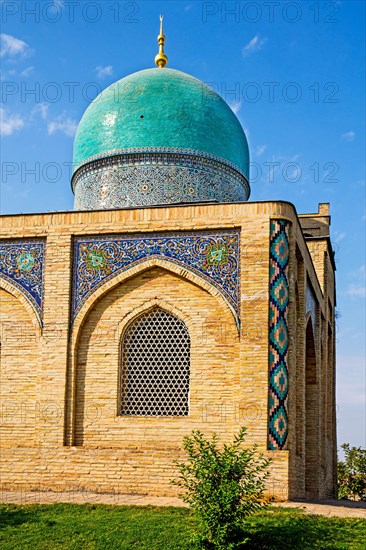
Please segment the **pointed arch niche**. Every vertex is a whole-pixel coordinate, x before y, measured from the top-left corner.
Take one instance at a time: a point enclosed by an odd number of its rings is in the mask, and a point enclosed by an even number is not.
[[[2,313],[2,319],[0,337],[0,362],[1,372],[0,399],[2,406],[2,435],[7,446],[22,447],[35,447],[39,445],[39,429],[37,429],[37,405],[39,401],[40,353],[41,330],[38,317],[29,301],[17,288],[5,281],[0,280],[0,309]]]
[[[150,259],[108,281],[91,296],[77,316],[72,327],[70,343],[70,360],[67,380],[65,434],[65,445],[71,445],[124,447],[137,441],[142,437],[162,437],[162,432],[169,438],[170,429],[178,430],[182,436],[202,418],[202,408],[207,401],[217,402],[223,392],[227,391],[225,377],[235,377],[235,365],[239,358],[239,337],[236,323],[231,310],[219,292],[206,281],[182,268],[161,259]],[[136,319],[157,307],[178,319],[187,327],[190,339],[190,403],[188,416],[172,415],[169,420],[160,415],[121,415],[121,342],[128,326]],[[216,378],[211,397],[204,388],[205,382],[209,382]],[[226,349],[230,343],[230,354],[225,358],[222,350]]]
[[[319,401],[319,378],[316,355],[315,342],[315,336],[311,319],[309,317],[306,328],[306,340],[305,387],[305,495],[307,499],[317,499],[319,496],[319,476],[320,448]]]

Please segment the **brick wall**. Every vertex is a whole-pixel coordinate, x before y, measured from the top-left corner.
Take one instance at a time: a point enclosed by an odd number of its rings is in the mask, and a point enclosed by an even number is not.
[[[47,237],[43,329],[42,331],[12,287],[4,285],[1,295],[2,321],[2,345],[1,358],[3,403],[7,403],[7,415],[1,415],[5,429],[1,444],[1,480],[5,487],[69,489],[79,488],[167,495],[177,494],[168,481],[174,474],[172,460],[183,456],[181,444],[184,435],[196,428],[208,433],[216,431],[225,441],[243,425],[248,427],[248,444],[256,443],[273,458],[268,493],[280,498],[304,496],[305,450],[305,320],[303,313],[305,274],[311,279],[325,326],[329,325],[329,309],[318,281],[331,287],[332,271],[322,278],[315,270],[292,205],[278,202],[212,205],[90,212],[78,212],[1,217],[2,235],[6,238]],[[241,233],[241,326],[239,331],[232,313],[223,298],[210,290],[204,281],[190,277],[183,270],[154,261],[109,282],[92,294],[70,328],[72,236],[189,230],[239,228]],[[182,418],[121,417],[117,414],[120,340],[124,325],[135,315],[153,306],[159,306],[175,314],[187,324],[191,339],[190,415]],[[290,273],[289,430],[289,451],[267,452],[268,366],[268,288],[269,224],[271,218],[284,218],[292,222]],[[318,367],[329,374],[323,375],[319,414],[328,438],[322,461],[329,489],[333,479],[329,464],[333,459],[334,422],[324,410],[333,411],[334,380],[327,339],[317,339],[318,355],[323,341],[323,355]],[[7,332],[7,324],[24,327],[24,332]],[[27,413],[21,417],[21,405],[25,400]],[[298,309],[294,308],[297,293]]]

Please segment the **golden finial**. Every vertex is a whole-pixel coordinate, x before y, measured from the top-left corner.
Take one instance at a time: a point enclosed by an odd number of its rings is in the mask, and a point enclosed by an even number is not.
[[[162,68],[166,66],[168,62],[168,59],[164,52],[164,49],[165,37],[163,33],[163,17],[164,16],[160,15],[160,33],[157,39],[158,40],[159,48],[159,52],[155,57],[155,64],[160,68]]]

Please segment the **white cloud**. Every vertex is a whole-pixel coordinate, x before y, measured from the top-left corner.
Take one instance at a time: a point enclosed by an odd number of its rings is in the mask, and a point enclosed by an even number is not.
[[[243,47],[242,52],[242,53],[244,57],[248,56],[253,53],[262,49],[264,45],[267,41],[266,37],[262,38],[257,34]]]
[[[348,233],[344,232],[335,231],[334,233],[334,237],[333,241],[338,244],[341,241],[348,235],[346,234]]]
[[[36,114],[40,114],[41,118],[44,120],[46,120],[47,119],[49,106],[47,103],[43,102],[41,102],[34,107],[31,114],[33,115]]]
[[[20,76],[23,77],[27,77],[31,75],[34,71],[34,67],[32,66],[27,67],[27,68],[20,72]]]
[[[95,70],[98,78],[102,79],[108,76],[112,76],[113,74],[113,66],[111,65],[109,65],[104,67],[102,66],[97,66]]]
[[[261,156],[264,152],[266,149],[266,145],[260,145],[256,147],[255,152],[256,156]]]
[[[298,164],[289,174],[286,171],[286,178],[292,181],[296,182],[301,180],[302,172],[301,168]]]
[[[342,138],[347,141],[354,141],[356,135],[354,131],[349,131],[343,134],[342,133]]]
[[[364,388],[363,387],[365,383],[364,375],[365,369],[365,357],[361,355],[346,356],[340,355],[337,358],[337,393],[338,395],[337,402],[353,404],[357,402],[364,404],[365,400]]]
[[[53,0],[52,4],[54,8],[58,9],[62,9],[64,6],[64,0]]]
[[[19,55],[24,56],[30,53],[30,49],[27,43],[13,36],[1,32],[0,37],[0,57],[4,57],[6,56],[10,57],[14,57]]]
[[[353,298],[366,298],[366,265],[361,265],[356,271],[351,274],[355,282],[349,284],[346,290],[347,295]]]
[[[49,136],[59,132],[63,133],[67,136],[73,137],[76,131],[77,127],[77,122],[64,114],[62,114],[52,121],[49,122],[47,127]]]
[[[240,111],[241,107],[241,101],[234,101],[230,103],[229,104],[229,105],[233,112],[236,114]]]
[[[366,267],[364,264],[359,267],[359,268],[349,274],[352,276],[352,277],[360,281],[365,281],[366,279]]]
[[[11,135],[15,132],[21,130],[24,126],[24,121],[19,115],[15,114],[11,115],[12,114],[7,114],[4,108],[0,107],[0,135],[7,136]]]
[[[354,406],[359,405],[363,406],[365,398],[362,386],[360,389],[360,383],[356,381],[350,382],[343,381],[342,384],[338,384],[338,402],[340,406],[348,405],[352,405]]]
[[[276,177],[279,172],[282,173],[282,177],[283,181],[289,182],[293,182],[296,180],[300,180],[301,174],[301,168],[298,162],[297,162],[301,154],[296,154],[291,157],[287,157],[282,155],[274,155],[263,165],[262,169],[263,173],[262,177],[265,184],[270,184],[274,183]],[[288,164],[291,164],[291,170],[290,172]]]
[[[365,357],[361,350],[359,355],[347,355],[337,354],[337,424],[338,440],[339,444],[346,442],[356,446],[364,446],[365,422]]]
[[[65,2],[65,0],[51,0],[53,1],[49,2],[49,8],[52,13],[52,16],[55,17],[55,21],[57,16],[60,16],[64,8]]]
[[[354,298],[365,298],[366,296],[366,289],[365,285],[357,284],[350,284],[347,289],[346,292],[347,295]]]

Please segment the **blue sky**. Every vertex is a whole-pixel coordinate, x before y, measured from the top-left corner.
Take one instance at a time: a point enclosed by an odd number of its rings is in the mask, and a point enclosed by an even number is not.
[[[338,441],[365,446],[365,138],[364,130],[365,70],[363,54],[365,47],[365,5],[363,1],[227,2],[171,1],[167,2],[99,1],[4,1],[0,3],[2,27],[1,56],[2,79],[1,86],[1,152],[2,156],[1,213],[14,213],[73,209],[73,197],[70,187],[73,136],[78,122],[89,103],[104,87],[132,72],[152,66],[157,47],[158,14],[165,14],[166,52],[169,58],[169,66],[191,74],[209,84],[223,96],[237,114],[248,136],[252,160],[251,200],[287,200],[294,203],[299,213],[317,212],[318,202],[331,202],[331,237],[336,253],[339,320],[337,324],[337,375]]]

